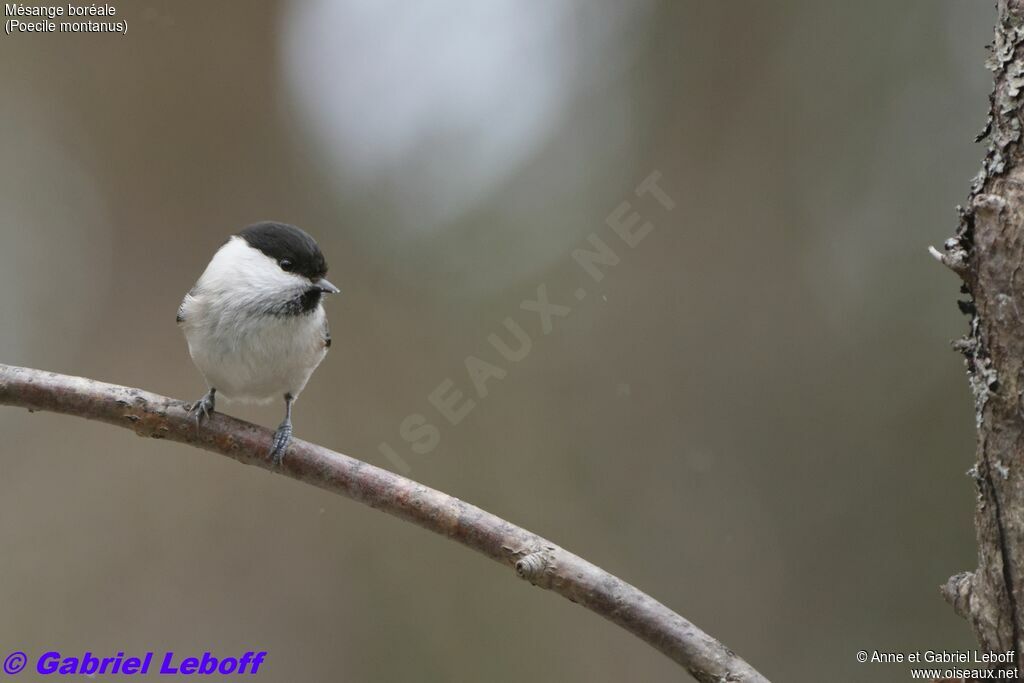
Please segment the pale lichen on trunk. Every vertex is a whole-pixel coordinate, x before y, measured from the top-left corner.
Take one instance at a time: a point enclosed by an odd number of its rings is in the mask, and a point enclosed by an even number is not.
[[[982,650],[1017,652],[1016,662],[995,667],[1020,666],[1024,597],[1024,414],[1024,322],[1022,297],[1024,254],[1024,154],[1022,150],[1020,106],[1024,97],[1024,0],[998,0],[995,36],[987,66],[995,74],[988,122],[978,140],[989,140],[983,167],[973,181],[966,207],[958,207],[960,223],[955,236],[945,243],[944,253],[932,252],[962,278],[966,299],[959,302],[961,310],[970,317],[969,333],[953,345],[964,355],[970,385],[974,395],[977,430],[976,462],[969,471],[979,491],[975,517],[978,548],[978,569],[953,576],[942,589],[946,598],[972,626]]]

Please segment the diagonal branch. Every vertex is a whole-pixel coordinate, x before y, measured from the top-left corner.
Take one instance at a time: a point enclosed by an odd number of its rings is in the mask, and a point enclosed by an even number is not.
[[[356,459],[298,439],[294,440],[281,468],[273,468],[266,457],[273,435],[263,428],[216,412],[198,433],[183,402],[137,389],[43,371],[0,364],[0,404],[72,415],[134,430],[140,436],[166,439],[194,446],[281,474],[358,501],[449,538],[513,569],[521,578],[579,604],[622,627],[686,668],[697,680],[708,683],[723,681],[768,682],[764,677],[733,652],[687,620],[633,586],[539,536],[454,497]]]

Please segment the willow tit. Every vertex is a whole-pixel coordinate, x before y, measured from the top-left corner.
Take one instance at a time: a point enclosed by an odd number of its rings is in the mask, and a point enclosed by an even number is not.
[[[191,406],[189,413],[195,415],[196,426],[214,410],[216,394],[241,402],[266,403],[280,396],[285,400],[285,418],[275,433],[270,458],[279,466],[292,436],[291,407],[332,344],[321,295],[340,291],[324,277],[328,267],[315,239],[294,226],[272,222],[255,223],[233,236],[217,251],[193,288],[186,294],[177,312],[177,323],[184,333],[192,360],[204,376],[210,390]]]

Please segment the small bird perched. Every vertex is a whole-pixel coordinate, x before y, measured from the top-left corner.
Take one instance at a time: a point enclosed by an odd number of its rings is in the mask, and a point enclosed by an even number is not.
[[[190,355],[208,383],[209,391],[189,408],[198,426],[214,409],[217,392],[230,400],[264,404],[280,396],[285,400],[286,417],[275,433],[270,458],[279,466],[292,437],[291,407],[332,344],[322,300],[323,293],[339,293],[339,289],[326,279],[327,264],[315,240],[297,227],[275,222],[262,222],[250,226],[233,236],[217,251],[198,281],[185,296],[177,312],[177,321],[187,339]]]

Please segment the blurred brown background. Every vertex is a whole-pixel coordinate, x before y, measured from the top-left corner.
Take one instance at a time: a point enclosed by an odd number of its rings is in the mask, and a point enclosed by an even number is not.
[[[643,588],[728,644],[774,681],[908,680],[905,665],[857,665],[855,651],[973,648],[969,628],[943,603],[936,588],[952,573],[974,567],[972,464],[973,412],[960,360],[947,346],[966,326],[955,305],[956,279],[928,258],[925,247],[945,240],[983,152],[970,141],[983,122],[990,79],[982,66],[994,13],[987,3],[941,2],[483,2],[309,2],[115,2],[128,34],[0,36],[0,360],[123,383],[191,400],[205,389],[173,320],[178,302],[227,235],[258,219],[291,221],[318,237],[343,295],[327,302],[335,346],[296,406],[296,435],[395,470],[378,445],[389,442],[415,478],[537,531]],[[270,651],[263,681],[679,680],[682,671],[650,648],[581,608],[535,589],[470,551],[357,504],[208,454],[84,421],[0,410],[0,651]],[[508,369],[458,427],[443,422],[426,397],[445,378],[472,393],[462,361],[472,354]],[[586,281],[569,256],[593,232],[623,257],[598,286]],[[534,348],[519,365],[500,362],[486,340],[508,316],[532,333]],[[604,223],[623,200],[656,226],[644,242],[629,251]],[[427,455],[412,453],[397,428],[409,413],[422,413],[441,429],[441,445]],[[574,311],[543,336],[537,315],[519,308],[540,286]],[[654,169],[677,206],[669,213],[633,190]],[[274,427],[281,409],[223,405],[224,411]]]

